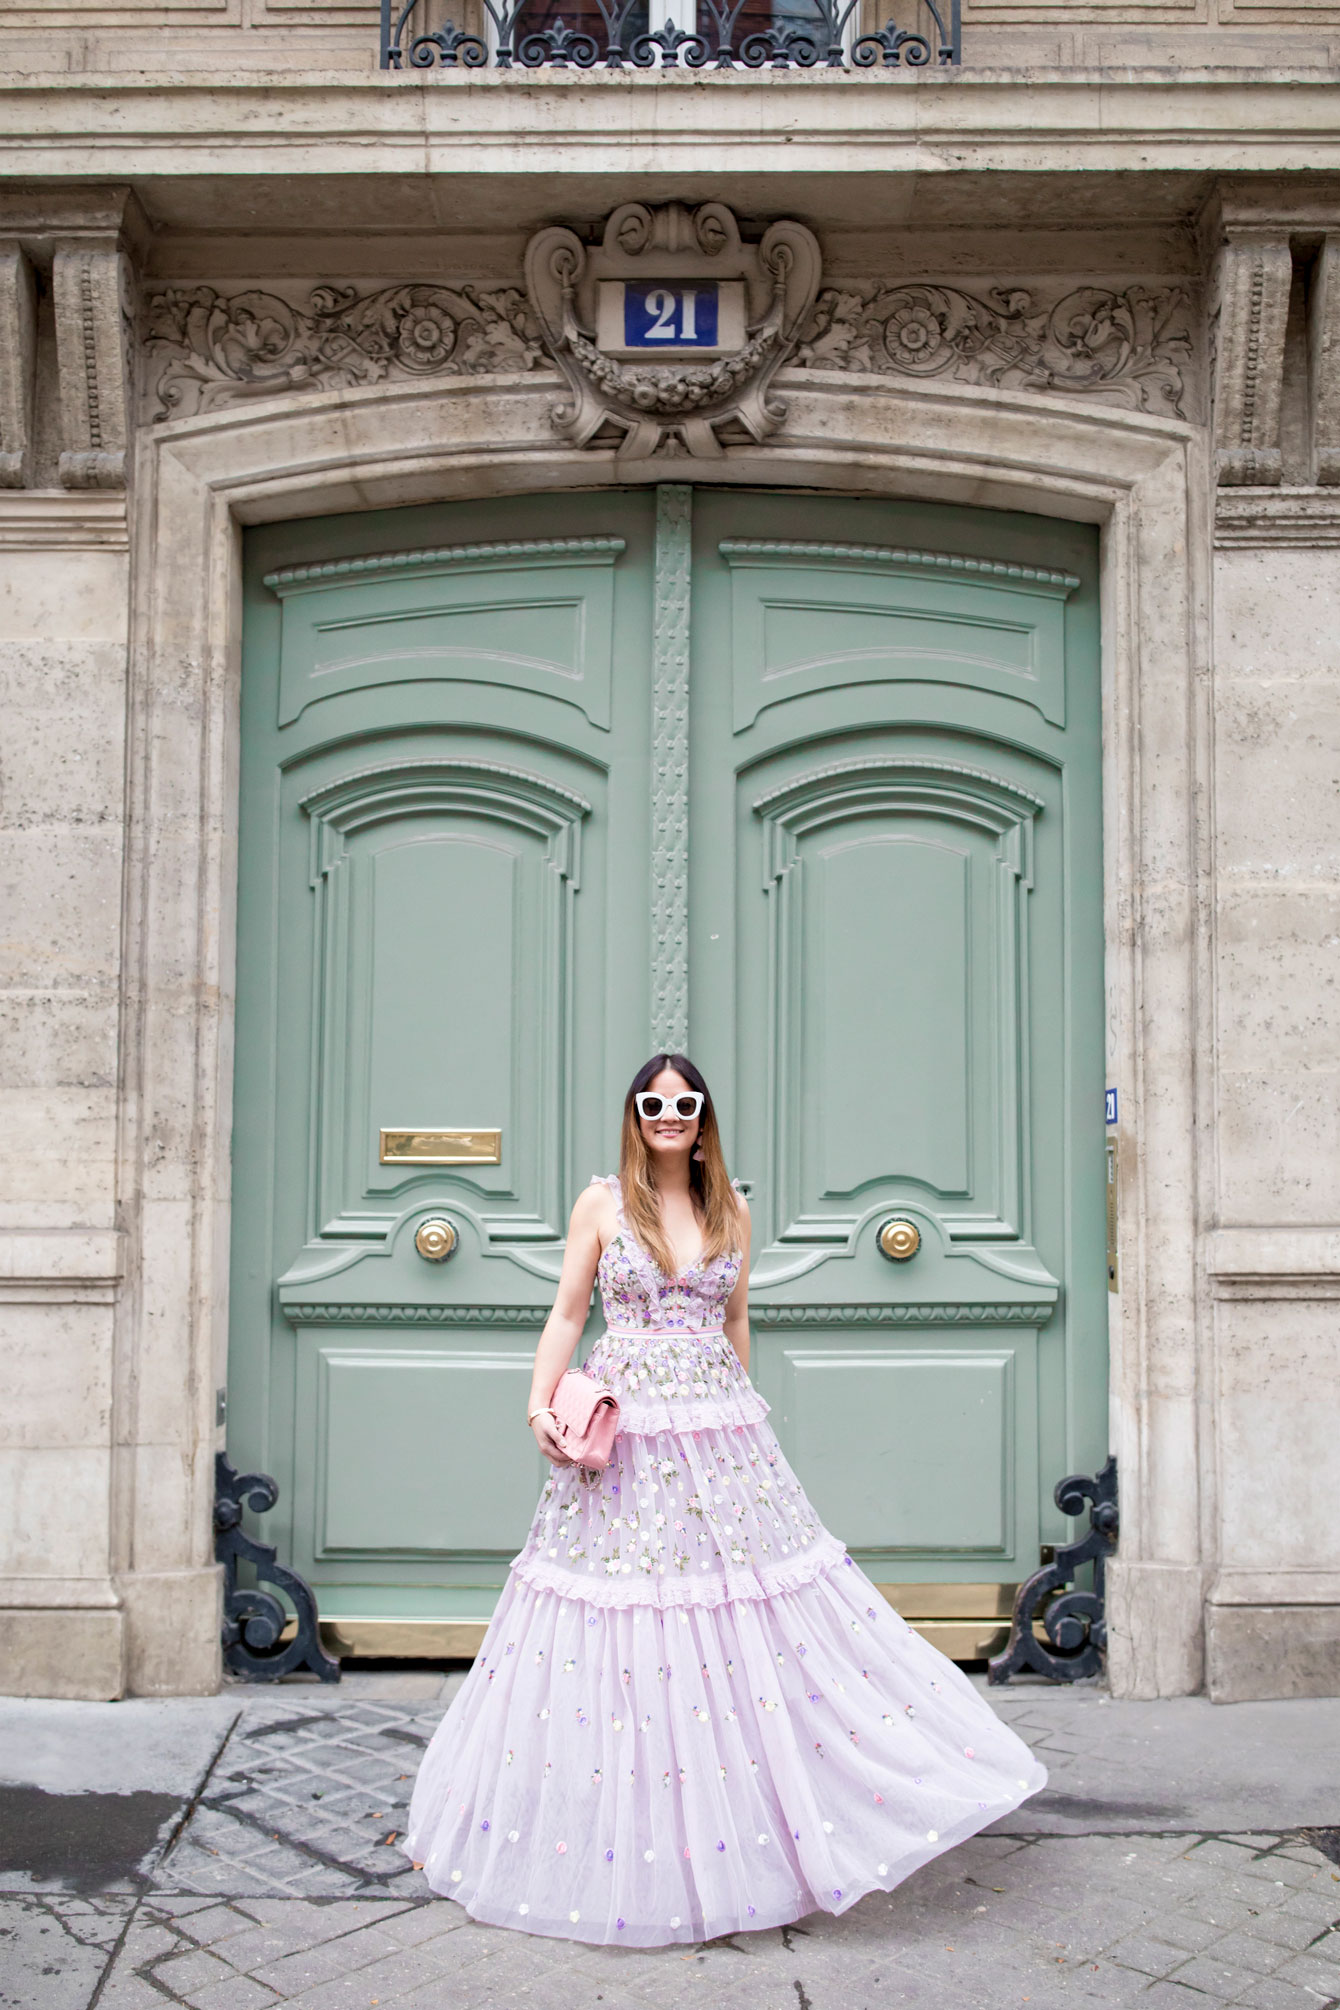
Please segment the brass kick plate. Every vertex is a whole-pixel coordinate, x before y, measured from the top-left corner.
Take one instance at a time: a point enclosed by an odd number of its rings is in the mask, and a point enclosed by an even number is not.
[[[432,1165],[497,1164],[501,1162],[501,1129],[463,1129],[423,1130],[382,1128],[380,1132],[380,1163],[388,1165],[411,1164]]]
[[[878,1589],[918,1633],[954,1661],[982,1660],[999,1651],[1007,1640],[1016,1584],[879,1584]],[[489,1622],[486,1618],[426,1619],[339,1616],[320,1619],[321,1644],[336,1657],[358,1656],[419,1659],[471,1659],[477,1654]]]
[[[424,1620],[390,1620],[382,1618],[341,1617],[320,1621],[320,1638],[327,1651],[339,1658],[351,1656],[396,1659],[474,1659],[488,1627],[488,1619]]]

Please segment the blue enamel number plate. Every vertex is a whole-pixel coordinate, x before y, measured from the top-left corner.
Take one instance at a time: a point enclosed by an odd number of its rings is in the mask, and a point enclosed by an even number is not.
[[[717,282],[701,282],[690,284],[627,282],[624,291],[624,338],[627,349],[658,349],[715,348],[718,344],[719,307]]]

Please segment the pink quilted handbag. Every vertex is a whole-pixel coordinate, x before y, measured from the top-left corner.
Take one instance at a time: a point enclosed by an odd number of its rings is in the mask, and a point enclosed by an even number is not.
[[[608,1465],[619,1424],[619,1404],[611,1391],[582,1370],[569,1370],[561,1377],[552,1397],[556,1436],[563,1450],[573,1462],[595,1474]]]

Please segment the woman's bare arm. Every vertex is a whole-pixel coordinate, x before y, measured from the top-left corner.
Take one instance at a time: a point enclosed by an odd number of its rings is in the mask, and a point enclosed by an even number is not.
[[[727,1302],[723,1324],[725,1333],[747,1373],[750,1359],[750,1339],[748,1309],[748,1294],[751,1230],[750,1212],[744,1195],[736,1195],[741,1220],[742,1256],[740,1274]]]
[[[593,1185],[584,1190],[572,1209],[564,1258],[554,1303],[537,1344],[527,1414],[540,1410],[531,1427],[541,1450],[555,1463],[572,1463],[561,1450],[546,1409],[558,1382],[568,1366],[586,1324],[594,1280],[603,1245],[601,1229],[611,1204],[608,1189]]]

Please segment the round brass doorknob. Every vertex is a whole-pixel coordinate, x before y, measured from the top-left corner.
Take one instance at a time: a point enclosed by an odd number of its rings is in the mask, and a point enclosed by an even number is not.
[[[449,1220],[439,1217],[425,1219],[420,1225],[415,1236],[415,1247],[421,1257],[430,1262],[439,1263],[448,1259],[455,1250],[458,1240],[457,1230]]]
[[[884,1223],[878,1234],[878,1245],[882,1254],[892,1261],[903,1262],[915,1256],[921,1246],[921,1234],[915,1224],[905,1219],[894,1218]]]

